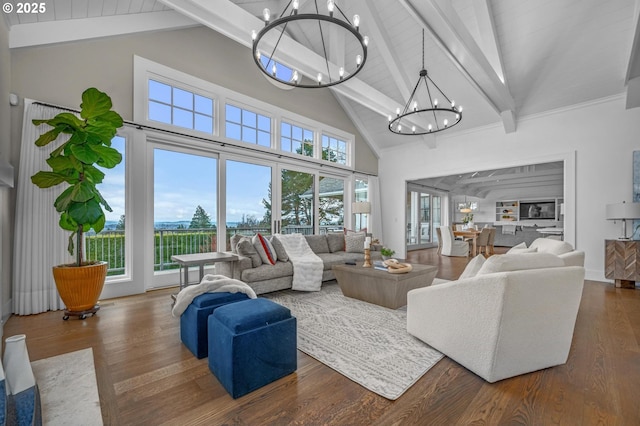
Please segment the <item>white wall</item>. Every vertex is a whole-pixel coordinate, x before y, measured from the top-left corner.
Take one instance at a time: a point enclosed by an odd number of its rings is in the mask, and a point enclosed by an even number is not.
[[[624,100],[622,96],[555,112],[520,119],[516,133],[506,134],[501,125],[437,137],[437,149],[431,149],[420,143],[382,151],[379,165],[382,200],[383,242],[397,251],[399,257],[405,256],[404,228],[405,181],[484,169],[505,167],[571,158],[575,155],[575,207],[565,189],[565,225],[570,227],[575,223],[575,247],[586,252],[585,266],[588,279],[604,281],[604,240],[619,237],[621,224],[605,220],[605,204],[632,200],[632,151],[640,149],[640,109],[625,110]],[[566,185],[571,185],[572,176],[565,176]],[[575,222],[572,217],[575,211]]]

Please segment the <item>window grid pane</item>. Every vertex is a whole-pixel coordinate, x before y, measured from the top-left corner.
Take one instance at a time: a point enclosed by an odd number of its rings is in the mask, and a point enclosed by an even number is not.
[[[226,107],[226,137],[238,140],[245,142],[267,147],[271,147],[271,118],[254,112],[227,104]],[[286,144],[282,140],[280,144]]]
[[[305,156],[314,157],[314,142],[313,131],[288,123],[282,121],[281,128],[281,149],[284,151],[291,152]]]
[[[213,99],[202,96],[186,90],[152,80],[148,80],[148,116],[149,120],[161,122],[167,124],[204,132],[210,134],[214,133]]]
[[[326,135],[322,135],[322,158],[327,161],[347,165],[347,142],[333,137],[330,137]]]

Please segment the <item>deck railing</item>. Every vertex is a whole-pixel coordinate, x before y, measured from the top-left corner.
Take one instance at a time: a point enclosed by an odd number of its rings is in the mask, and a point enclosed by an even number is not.
[[[217,230],[213,228],[206,228],[202,229],[156,229],[154,233],[154,271],[177,269],[178,265],[171,261],[171,256],[176,255],[217,251]],[[108,230],[96,234],[92,232],[85,234],[86,240],[85,246],[87,260],[100,260],[108,262],[108,275],[122,275],[125,271],[125,235],[124,230]],[[251,236],[258,232],[264,235],[270,235],[272,229],[256,226],[258,227],[243,227],[227,228],[227,247],[222,251],[229,250],[228,244],[230,236],[237,234]],[[310,236],[313,232],[313,226],[303,226],[289,225],[282,228],[282,233],[299,233]],[[335,226],[320,226],[320,234],[343,229]]]

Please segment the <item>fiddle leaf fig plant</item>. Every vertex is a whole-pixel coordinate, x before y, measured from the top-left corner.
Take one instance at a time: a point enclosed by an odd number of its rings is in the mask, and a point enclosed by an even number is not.
[[[122,117],[116,112],[111,110],[112,102],[109,96],[95,88],[89,88],[82,93],[80,117],[70,112],[63,112],[50,119],[33,120],[34,125],[46,124],[54,128],[40,136],[34,143],[41,148],[57,140],[60,135],[71,136],[53,151],[46,161],[52,171],[40,171],[31,177],[32,182],[40,188],[47,188],[65,183],[69,185],[54,202],[54,206],[60,214],[59,227],[72,232],[69,238],[68,251],[73,257],[74,253],[74,236],[76,240],[75,248],[76,266],[83,266],[83,234],[91,229],[98,233],[105,227],[105,214],[103,210],[112,211],[110,206],[100,193],[97,187],[103,180],[105,175],[97,166],[110,169],[122,162],[122,155],[115,149],[111,147],[111,142],[117,131],[123,124]]]

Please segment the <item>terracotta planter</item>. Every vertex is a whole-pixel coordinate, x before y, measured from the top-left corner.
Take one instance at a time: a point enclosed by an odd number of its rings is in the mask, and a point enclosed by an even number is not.
[[[79,267],[71,265],[62,265],[53,267],[53,274],[59,294],[66,306],[68,312],[80,312],[92,310],[95,307],[103,288],[107,272],[107,262],[97,262],[97,263]]]

